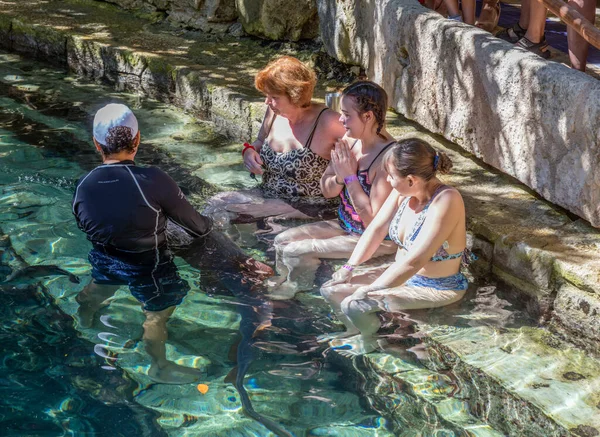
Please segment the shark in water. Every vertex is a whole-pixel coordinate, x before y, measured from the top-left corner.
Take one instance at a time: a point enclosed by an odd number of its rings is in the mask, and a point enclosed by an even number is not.
[[[226,376],[225,381],[233,384],[239,393],[244,413],[280,437],[294,437],[291,433],[271,419],[255,411],[244,385],[244,378],[254,359],[254,344],[261,331],[271,326],[272,312],[272,302],[256,292],[256,279],[239,274],[240,266],[247,257],[239,248],[231,243],[226,236],[218,232],[212,232],[205,237],[194,241],[189,245],[173,251],[192,266],[202,269],[211,275],[220,288],[225,288],[235,297],[241,319],[240,324],[241,341],[237,344],[236,356],[237,366]]]

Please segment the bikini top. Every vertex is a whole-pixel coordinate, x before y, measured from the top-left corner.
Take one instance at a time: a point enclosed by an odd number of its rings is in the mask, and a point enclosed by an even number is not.
[[[436,190],[429,201],[418,215],[416,220],[411,230],[405,236],[404,241],[401,241],[399,237],[399,226],[402,215],[411,197],[404,198],[396,214],[390,223],[389,234],[392,240],[402,248],[408,251],[419,233],[426,218],[428,209],[434,198],[441,192],[449,187],[445,185],[440,185]],[[460,258],[464,256],[466,252],[465,250],[452,254],[448,254],[447,250],[449,246],[448,242],[446,240],[441,247],[435,253],[431,260],[437,262]]]
[[[338,208],[338,220],[341,228],[347,232],[361,235],[365,229],[364,223],[353,205],[348,191],[345,185],[343,189],[339,194],[340,198],[340,204]],[[369,172],[372,165],[385,150],[390,146],[396,142],[392,141],[383,148],[371,162],[367,169],[363,170],[357,170],[357,178],[364,192],[369,196],[371,191],[372,183],[369,178]],[[359,141],[357,140],[352,147]]]
[[[300,197],[322,197],[320,185],[320,180],[328,165],[328,161],[312,151],[310,146],[320,118],[327,109],[326,107],[318,114],[305,145],[301,148],[281,153],[274,152],[266,140],[259,153],[263,163],[264,171],[262,178],[261,188],[265,197],[272,197],[286,199],[294,199]],[[270,132],[276,117],[275,114],[266,135]]]

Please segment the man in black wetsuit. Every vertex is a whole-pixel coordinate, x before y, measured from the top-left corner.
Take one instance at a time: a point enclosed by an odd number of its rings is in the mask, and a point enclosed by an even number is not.
[[[218,237],[218,245],[228,251],[228,258],[238,260],[248,274],[273,274],[269,267],[244,255],[238,247],[224,236],[213,230],[211,220],[197,212],[186,199],[174,180],[160,169],[153,167],[137,167],[134,162],[140,141],[140,134],[135,116],[127,106],[120,104],[109,104],[97,112],[93,126],[94,143],[104,162],[79,180],[73,199],[73,212],[80,227],[94,246],[89,254],[93,280],[79,293],[77,300],[80,305],[78,316],[81,327],[91,327],[96,313],[121,285],[128,285],[132,294],[142,305],[146,318],[144,325],[144,344],[152,360],[148,375],[156,381],[174,383],[191,382],[199,376],[195,369],[179,366],[167,360],[165,345],[167,338],[166,322],[178,304],[182,302],[190,286],[180,278],[167,243],[166,229],[169,219],[196,239],[203,239],[210,233],[212,238]]]

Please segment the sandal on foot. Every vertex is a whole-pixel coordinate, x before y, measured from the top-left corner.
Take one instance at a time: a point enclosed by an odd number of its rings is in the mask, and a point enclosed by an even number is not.
[[[483,0],[482,9],[478,20],[476,21],[475,26],[480,28],[486,31],[491,33],[497,26],[501,10],[500,9],[500,4],[499,0]]]
[[[512,28],[507,28],[497,34],[496,33],[496,37],[506,41],[514,44],[524,37],[526,33],[526,29],[524,29],[517,23],[515,23]]]
[[[533,53],[545,59],[550,58],[551,54],[549,50],[549,46],[544,37],[539,43],[534,43],[525,37],[522,37],[515,45],[516,47],[520,47]]]

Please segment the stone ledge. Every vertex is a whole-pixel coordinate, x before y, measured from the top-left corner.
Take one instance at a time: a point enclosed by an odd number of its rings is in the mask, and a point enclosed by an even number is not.
[[[410,420],[411,428],[426,428],[428,423],[434,418],[440,419],[437,432],[442,433],[446,432],[450,435],[467,435],[477,437],[500,437],[504,435],[478,419],[469,410],[468,403],[456,397],[451,397],[456,389],[453,381],[447,376],[385,353],[373,353],[365,356],[348,359],[332,351],[327,359],[352,373],[357,373],[364,381],[363,388],[370,400],[376,404],[376,409],[387,414],[400,424],[404,420]]]
[[[178,31],[129,14],[115,6],[104,3],[89,3],[79,0],[56,0],[43,4],[33,0],[24,0],[17,3],[0,3],[0,45],[7,49],[66,66],[73,71],[89,78],[107,80],[125,89],[142,93],[166,102],[173,103],[210,119],[228,136],[247,140],[256,136],[262,115],[258,108],[263,99],[253,87],[254,75],[278,52],[251,39],[210,35],[194,32]],[[307,51],[297,55],[304,59],[311,59],[313,54]]]
[[[600,82],[584,74],[515,47],[475,27],[449,20],[411,0],[383,0],[374,2],[323,0],[319,3],[321,37],[329,54],[342,61],[362,66],[370,77],[382,85],[389,93],[392,106],[400,113],[461,146],[494,167],[513,176],[549,200],[588,220],[596,227],[600,226],[600,156],[597,152],[600,127]]]
[[[600,299],[597,294],[585,293],[579,289],[568,284],[566,284],[558,290],[557,296],[554,302],[554,307],[552,317],[550,324],[553,330],[561,334],[565,338],[596,356],[600,356]],[[581,338],[581,333],[585,333],[585,338]]]
[[[583,352],[565,349],[546,332],[538,328],[500,329],[484,327],[463,329],[448,327],[422,326],[422,333],[431,351],[429,366],[436,370],[448,369],[457,376],[460,389],[456,397],[469,399],[471,405],[479,417],[486,417],[490,424],[508,435],[579,436],[585,437],[598,435],[600,431],[600,417],[597,413],[600,402],[600,362],[586,356]]]

